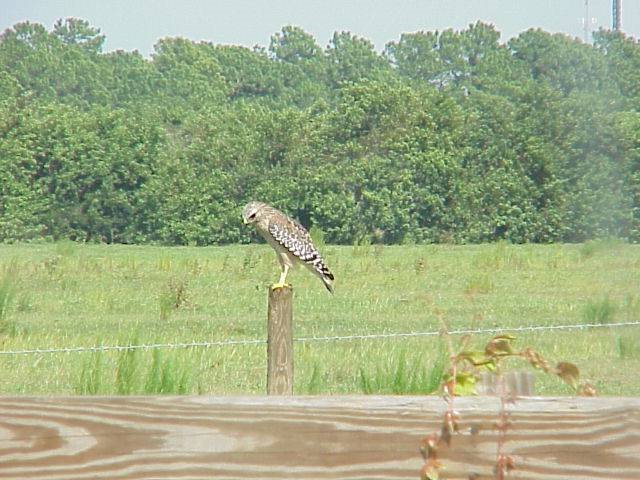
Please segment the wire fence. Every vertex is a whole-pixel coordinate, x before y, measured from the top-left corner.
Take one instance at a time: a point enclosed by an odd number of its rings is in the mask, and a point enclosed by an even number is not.
[[[421,332],[397,332],[370,334],[362,334],[327,336],[295,337],[294,342],[302,343],[365,340],[438,336],[445,334],[454,335],[493,334],[516,332],[556,331],[569,330],[581,330],[599,328],[616,328],[640,325],[640,321],[628,321],[624,322],[551,325],[537,325],[514,327],[501,327],[476,329],[437,330]],[[165,349],[198,348],[208,348],[234,346],[245,346],[267,344],[266,339],[234,339],[219,341],[198,341],[179,343],[163,343],[128,345],[105,345],[49,348],[38,348],[0,351],[0,356],[94,352]]]

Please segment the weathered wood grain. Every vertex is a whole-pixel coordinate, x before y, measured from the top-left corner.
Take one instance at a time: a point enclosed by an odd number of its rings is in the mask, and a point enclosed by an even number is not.
[[[294,374],[293,359],[292,303],[293,291],[291,287],[287,286],[278,289],[268,288],[267,340],[267,395],[292,395]]]
[[[439,428],[445,405],[439,397],[133,397],[13,398],[0,398],[0,479],[236,479],[417,479],[422,462],[418,450],[421,438]],[[520,399],[513,407],[505,451],[514,457],[516,468],[510,479],[640,479],[640,399],[623,398],[567,399]],[[467,478],[474,473],[489,479],[495,456],[497,435],[493,427],[500,401],[491,397],[461,398],[456,404],[461,417],[462,432],[453,438],[451,448],[443,452],[444,478]]]

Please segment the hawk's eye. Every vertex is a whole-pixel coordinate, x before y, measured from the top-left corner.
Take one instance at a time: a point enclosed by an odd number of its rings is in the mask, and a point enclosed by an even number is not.
[[[254,213],[250,214],[248,218],[251,220],[255,218],[256,214],[256,212],[252,212]]]

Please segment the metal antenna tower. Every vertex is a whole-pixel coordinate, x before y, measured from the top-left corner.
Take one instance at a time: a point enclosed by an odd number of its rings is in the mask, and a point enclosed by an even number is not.
[[[613,0],[612,7],[612,26],[613,30],[617,31],[621,31],[621,0]]]

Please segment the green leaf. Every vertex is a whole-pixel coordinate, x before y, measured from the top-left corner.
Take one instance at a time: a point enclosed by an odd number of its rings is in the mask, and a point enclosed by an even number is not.
[[[455,387],[454,392],[456,396],[468,396],[477,394],[475,387],[476,383],[476,378],[474,374],[467,372],[463,372],[456,375],[456,383]]]

